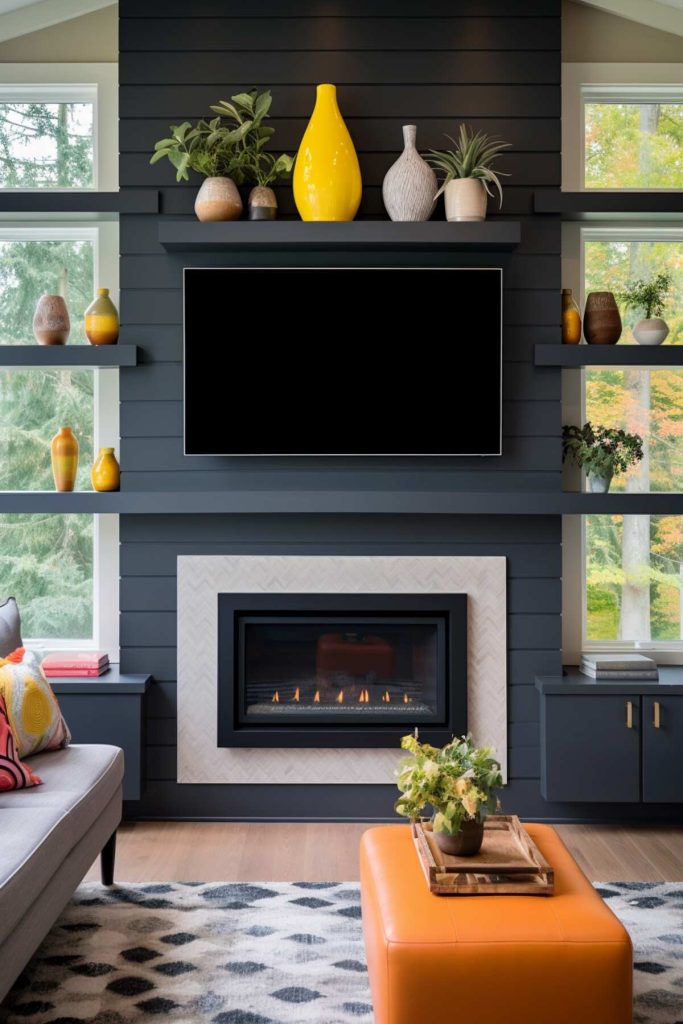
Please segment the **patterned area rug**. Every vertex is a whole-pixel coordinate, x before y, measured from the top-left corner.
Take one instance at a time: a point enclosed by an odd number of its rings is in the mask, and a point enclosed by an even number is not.
[[[355,1021],[373,1022],[363,951],[358,886],[350,883],[178,884],[128,885],[105,890],[95,883],[83,885],[0,1010],[1,1024],[137,1024],[156,1020],[188,1024],[345,1024]],[[683,1024],[683,884],[605,883],[597,888],[631,933],[635,949],[635,1024]]]

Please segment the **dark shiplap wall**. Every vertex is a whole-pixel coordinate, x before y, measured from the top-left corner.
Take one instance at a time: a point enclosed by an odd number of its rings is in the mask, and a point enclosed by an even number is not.
[[[332,264],[334,256],[264,253],[255,258],[166,255],[157,242],[157,218],[122,216],[121,306],[124,338],[143,347],[143,366],[121,371],[123,488],[181,490],[243,487],[360,489],[371,487],[559,490],[560,373],[532,367],[533,344],[557,339],[561,228],[555,219],[531,217],[532,189],[560,183],[560,0],[424,0],[418,7],[403,0],[266,0],[255,5],[244,0],[120,0],[121,186],[162,188],[162,215],[191,215],[196,184],[177,186],[170,166],[149,167],[149,151],[170,122],[206,115],[211,102],[254,85],[273,88],[277,147],[295,151],[313,105],[317,81],[336,81],[341,107],[358,148],[364,180],[363,217],[382,217],[380,181],[400,150],[402,123],[416,122],[420,147],[440,146],[461,119],[507,138],[515,147],[500,165],[509,172],[503,216],[523,219],[522,245],[512,256],[471,259],[472,264],[505,266],[504,455],[499,459],[246,460],[183,458],[181,431],[181,273],[183,265],[252,265],[285,262]],[[122,663],[124,670],[152,672],[158,681],[149,704],[148,789],[138,812],[148,815],[379,816],[390,813],[392,787],[180,787],[175,784],[175,567],[178,553],[425,553],[506,554],[509,560],[510,714],[510,810],[539,816],[568,812],[547,807],[539,796],[538,710],[533,674],[560,669],[560,518],[491,517],[122,517]],[[240,334],[225,296],[216,295],[216,344],[206,371],[225,373],[226,395],[244,383],[230,379],[230,348]],[[469,260],[452,255],[385,253],[339,257],[338,264],[462,264]],[[456,311],[432,357],[454,359],[453,402],[472,397],[471,383],[457,380],[457,349],[476,340],[458,337]],[[274,310],[264,330],[264,348],[280,326],[295,327],[302,313],[295,295],[288,310]],[[282,214],[294,213],[289,187],[278,190]],[[422,357],[424,342],[415,343],[415,358]]]

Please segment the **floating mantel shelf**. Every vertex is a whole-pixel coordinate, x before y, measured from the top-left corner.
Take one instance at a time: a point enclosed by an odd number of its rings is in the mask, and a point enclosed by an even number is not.
[[[516,247],[520,241],[520,222],[495,219],[474,223],[449,223],[445,221],[431,221],[423,223],[398,223],[376,220],[345,222],[303,222],[296,220],[285,220],[254,222],[250,221],[201,223],[192,218],[182,219],[160,219],[159,224],[159,241],[167,251],[190,252],[217,251],[233,249],[328,250],[385,249],[444,249],[468,251],[504,251]]]
[[[677,221],[683,220],[683,191],[651,192],[611,191],[567,192],[550,189],[545,189],[534,192],[534,213],[539,214],[560,214],[564,220],[654,220]]]
[[[131,367],[137,364],[138,348],[134,345],[72,345],[56,346],[24,345],[11,346],[0,344],[0,367],[94,367]]]
[[[537,344],[534,350],[534,361],[536,366],[575,368],[586,366],[637,366],[658,368],[683,366],[683,345],[666,344],[659,346],[621,345],[589,345]]]
[[[370,491],[249,491],[228,490],[204,492],[148,492],[126,491],[114,493],[0,492],[0,513],[26,513],[213,514],[389,514],[550,515],[602,513],[611,514],[683,514],[683,493],[619,494],[597,494],[550,492],[534,492]]]
[[[0,214],[36,213],[41,214],[148,214],[153,215],[159,213],[159,191],[155,189],[125,189],[117,192],[77,191],[5,191],[0,193]]]

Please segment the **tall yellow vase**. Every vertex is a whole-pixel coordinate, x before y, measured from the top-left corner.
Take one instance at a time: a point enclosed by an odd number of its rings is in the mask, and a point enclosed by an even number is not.
[[[350,221],[354,219],[360,203],[362,192],[361,174],[357,156],[352,140],[337,104],[336,87],[330,84],[317,85],[316,104],[299,148],[293,175],[294,198],[299,213],[303,221]]]

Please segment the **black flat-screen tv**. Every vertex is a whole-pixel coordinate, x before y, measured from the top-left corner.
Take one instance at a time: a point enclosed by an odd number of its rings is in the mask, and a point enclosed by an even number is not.
[[[404,456],[501,455],[502,327],[502,270],[498,268],[296,268],[186,268],[184,272],[184,434],[186,455]]]

